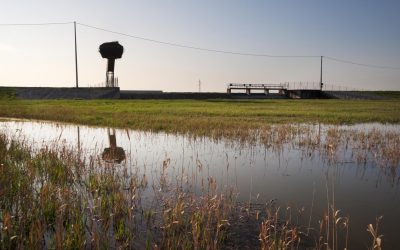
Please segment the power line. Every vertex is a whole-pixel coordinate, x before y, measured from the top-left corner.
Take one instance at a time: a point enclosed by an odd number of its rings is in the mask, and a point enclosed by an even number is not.
[[[246,56],[262,57],[279,58],[318,58],[321,56],[307,55],[279,55],[261,54],[240,52],[220,50],[197,47],[189,45],[185,45],[176,43],[166,42],[158,40],[128,34],[114,31],[94,26],[81,23],[77,23],[80,25],[86,27],[111,33],[133,38],[161,44],[190,49],[212,52],[227,54]],[[400,67],[396,67],[377,65],[361,63],[351,61],[327,56],[324,56],[324,58],[343,63],[373,68],[387,69],[394,70],[400,70]]]
[[[360,63],[352,61],[341,59],[336,58],[327,56],[324,56],[324,58],[335,61],[343,63],[355,65],[367,67],[373,68],[386,69],[396,70],[400,70],[400,67],[385,66],[379,65],[370,64]]]
[[[218,53],[235,55],[246,56],[258,57],[281,58],[318,58],[321,56],[309,55],[275,55],[267,54],[251,53],[232,51],[213,49],[206,48],[170,42],[167,42],[159,40],[129,34],[115,31],[86,24],[82,23],[76,22],[76,24],[89,28],[98,30],[123,36],[155,43],[177,47],[197,50]],[[338,62],[360,66],[365,67],[383,69],[396,70],[400,70],[400,67],[389,66],[370,64],[363,63],[342,59],[328,56],[324,56],[326,59]],[[8,23],[0,24],[0,26],[38,26],[55,25],[59,25],[74,24],[74,22],[48,22],[46,23]]]
[[[75,22],[49,22],[47,23],[4,23],[0,24],[0,26],[38,26],[55,25],[59,25],[72,24]]]
[[[132,38],[138,39],[155,43],[183,48],[199,50],[203,51],[219,53],[235,55],[247,56],[260,57],[284,58],[315,58],[320,56],[295,55],[276,55],[262,54],[250,53],[240,52],[221,50],[198,47],[176,43],[162,41],[143,37],[114,31],[85,24],[81,23],[76,23],[82,26],[111,33],[120,35]]]

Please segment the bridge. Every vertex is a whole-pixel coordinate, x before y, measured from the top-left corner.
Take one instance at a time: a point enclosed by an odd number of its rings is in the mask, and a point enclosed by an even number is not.
[[[232,90],[245,90],[245,91],[247,95],[251,95],[251,91],[254,90],[263,90],[265,95],[269,95],[271,90],[272,91],[278,91],[278,95],[285,95],[289,87],[285,84],[247,84],[229,83],[227,89],[227,93],[230,94],[232,93]]]

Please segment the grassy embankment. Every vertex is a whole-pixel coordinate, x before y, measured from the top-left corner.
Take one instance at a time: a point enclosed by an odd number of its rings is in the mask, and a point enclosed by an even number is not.
[[[187,132],[199,135],[234,135],[253,129],[260,129],[273,123],[315,123],[348,124],[366,122],[400,123],[400,109],[399,92],[390,92],[389,99],[381,100],[18,100],[14,99],[12,93],[0,93],[0,117],[27,118],[75,123],[100,126],[107,126],[137,129],[151,131],[160,131],[186,133]]]

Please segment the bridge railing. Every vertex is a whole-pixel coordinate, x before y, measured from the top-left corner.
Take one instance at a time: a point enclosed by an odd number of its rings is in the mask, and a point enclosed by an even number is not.
[[[287,82],[283,83],[280,83],[286,86],[286,89],[291,90],[320,90],[320,83],[318,82]],[[343,84],[339,84],[323,83],[322,91],[360,91],[365,90],[360,88],[355,88],[351,86],[347,86]]]
[[[286,85],[282,84],[243,84],[235,83],[231,83],[226,87],[229,89],[285,89],[286,87]]]
[[[320,83],[318,82],[286,82],[281,84],[285,85],[288,90],[320,90]]]
[[[321,90],[320,82],[285,82],[278,84],[256,84],[234,83],[229,83],[227,86],[228,91],[233,90],[291,90]],[[350,86],[347,86],[340,84],[323,83],[322,90],[325,91],[362,91],[366,89],[354,88]]]

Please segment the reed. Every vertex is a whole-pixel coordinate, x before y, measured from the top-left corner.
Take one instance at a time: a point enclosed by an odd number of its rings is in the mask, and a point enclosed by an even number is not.
[[[0,97],[0,117],[24,118],[67,122],[79,124],[136,129],[155,132],[162,131],[173,133],[190,134],[200,136],[219,136],[234,137],[238,139],[245,137],[254,130],[265,130],[272,124],[301,123],[348,124],[367,122],[400,123],[400,103],[398,99],[388,100],[257,100],[110,100],[18,100],[4,99]]]
[[[235,236],[242,234],[259,240],[255,246],[264,249],[295,249],[299,248],[318,249],[334,249],[347,248],[350,220],[348,216],[342,216],[335,203],[334,182],[327,182],[327,203],[325,214],[320,220],[319,228],[298,224],[305,209],[296,209],[292,206],[280,207],[272,202],[257,206],[259,196],[255,201],[251,195],[248,203],[240,204],[237,200],[238,190],[232,187],[219,185],[214,177],[204,174],[205,168],[197,159],[197,169],[191,174],[176,166],[167,157],[160,166],[155,166],[155,181],[149,182],[145,172],[140,169],[122,164],[110,164],[92,156],[83,156],[79,151],[63,146],[48,145],[38,150],[0,132],[0,249],[40,248],[93,249],[115,248],[194,249],[220,249],[234,246]],[[305,152],[320,147],[327,158],[334,160],[338,152],[348,144],[366,154],[365,159],[372,159],[382,163],[382,168],[397,166],[399,161],[395,153],[399,151],[400,143],[392,132],[373,131],[364,133],[340,130],[334,127],[328,130],[326,139],[322,140],[318,130],[304,126],[285,125],[279,127],[269,126],[257,132],[254,141],[244,139],[242,143],[260,143],[279,150],[286,144],[302,148]],[[371,248],[381,249],[382,236],[378,229],[378,220],[375,226],[368,225],[368,232],[373,236]],[[369,152],[377,152],[380,156],[376,157]],[[193,188],[201,182],[200,189]],[[313,213],[311,208],[309,222]]]

